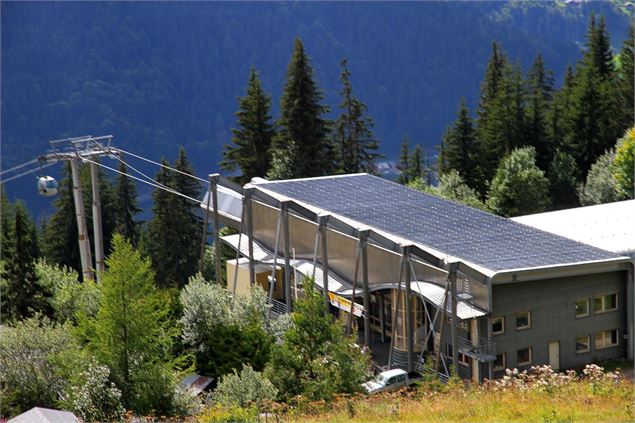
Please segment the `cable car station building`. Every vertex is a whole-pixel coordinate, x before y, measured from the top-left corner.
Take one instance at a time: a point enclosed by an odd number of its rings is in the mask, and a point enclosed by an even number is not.
[[[257,283],[266,291],[275,313],[290,312],[295,299],[302,295],[303,276],[312,277],[325,299],[325,306],[357,329],[359,343],[370,346],[376,366],[422,372],[433,371],[446,378],[452,367],[461,377],[480,381],[501,376],[505,368],[527,368],[532,365],[549,364],[555,369],[573,368],[601,360],[624,357],[633,358],[634,300],[633,259],[427,194],[366,174],[356,174],[270,182],[257,177],[242,188],[217,175],[210,175],[210,189],[200,204],[218,227],[223,223],[239,231],[221,239],[237,251],[237,260],[227,260],[228,289],[239,292]]]

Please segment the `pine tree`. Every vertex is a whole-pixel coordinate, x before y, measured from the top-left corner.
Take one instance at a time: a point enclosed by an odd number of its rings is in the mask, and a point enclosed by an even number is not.
[[[549,106],[552,98],[553,84],[553,72],[545,70],[543,59],[538,53],[528,74],[527,81],[527,144],[533,146],[536,150],[538,166],[543,170],[547,170],[553,156],[554,150],[547,133],[547,115]]]
[[[443,157],[439,160],[443,167],[440,170],[441,175],[452,169],[457,170],[469,186],[478,190],[479,192],[485,189],[478,164],[480,157],[480,146],[474,130],[472,118],[469,115],[465,99],[462,98],[457,115],[457,119],[444,136],[442,153]]]
[[[22,202],[17,202],[14,207],[13,220],[9,233],[11,237],[9,241],[10,245],[7,251],[3,251],[3,257],[6,261],[2,277],[3,281],[1,285],[3,289],[1,307],[3,316],[13,320],[19,320],[29,317],[36,311],[43,311],[46,305],[44,298],[44,293],[40,292],[37,276],[35,270],[35,261],[39,256],[37,236],[34,223],[28,214],[26,207]]]
[[[198,204],[194,204],[189,200],[171,192],[160,189],[156,189],[153,194],[153,217],[149,224],[148,243],[147,247],[149,251],[157,277],[157,283],[162,286],[170,286],[174,284],[180,287],[186,283],[189,277],[197,271],[199,255],[198,248],[202,234],[202,226],[198,213]],[[198,198],[201,185],[189,176],[171,172],[167,167],[167,162],[163,161],[164,166],[157,175],[156,179],[158,183],[178,192],[193,198]],[[185,156],[185,151],[181,148],[178,158],[173,168],[192,175],[192,170]]]
[[[302,177],[308,177],[325,175],[334,171],[335,155],[332,144],[329,139],[329,122],[321,116],[328,112],[328,107],[319,103],[323,98],[322,92],[317,85],[314,79],[314,72],[301,40],[297,38],[294,43],[294,50],[288,67],[285,85],[280,102],[280,118],[278,122],[279,132],[274,138],[273,145],[274,150],[284,150],[288,149],[290,141],[294,141],[298,148],[298,159],[295,165],[297,169],[296,173]]]
[[[135,220],[135,216],[142,211],[138,206],[137,195],[137,190],[134,182],[128,177],[125,163],[121,162],[118,170],[122,173],[117,177],[116,188],[116,231],[126,239],[131,242],[133,246],[137,246],[139,238],[139,222]]]
[[[406,135],[403,139],[401,144],[400,151],[400,158],[396,168],[401,172],[397,181],[401,184],[406,184],[412,180],[411,176],[409,172],[410,168],[411,159],[410,158],[410,138]]]
[[[263,89],[257,72],[252,66],[250,73],[246,95],[238,98],[239,110],[235,114],[237,118],[237,128],[232,129],[233,135],[231,140],[232,144],[225,144],[224,158],[221,162],[221,168],[232,171],[238,167],[241,171],[241,175],[236,177],[237,182],[244,184],[248,182],[254,177],[264,177],[270,166],[270,147],[275,131],[273,126],[270,122],[271,118],[270,112],[271,98]]]
[[[610,42],[610,38],[606,28],[604,14],[600,18],[599,24],[596,25],[595,15],[592,15],[589,28],[587,34],[587,50],[584,58],[596,68],[600,77],[604,80],[608,80],[612,78],[614,70],[613,59]]]
[[[355,173],[364,172],[377,174],[375,162],[381,155],[376,152],[378,148],[378,142],[373,136],[371,129],[373,125],[372,119],[366,115],[367,107],[364,103],[353,97],[353,91],[350,79],[351,74],[347,66],[347,62],[344,58],[340,63],[342,88],[340,92],[342,99],[339,106],[342,112],[335,122],[334,134],[334,143],[339,151],[339,169],[344,173]]]

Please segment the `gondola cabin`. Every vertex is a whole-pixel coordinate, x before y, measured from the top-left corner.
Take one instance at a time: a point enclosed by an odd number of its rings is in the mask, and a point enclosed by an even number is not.
[[[58,190],[58,183],[53,177],[49,176],[42,176],[38,177],[38,181],[37,185],[39,194],[45,196],[52,196],[57,194]]]

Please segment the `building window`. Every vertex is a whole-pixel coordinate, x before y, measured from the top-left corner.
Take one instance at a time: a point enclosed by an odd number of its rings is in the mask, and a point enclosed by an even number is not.
[[[470,359],[467,355],[463,353],[459,353],[458,359],[460,364],[465,366],[469,366],[470,364]]]
[[[448,357],[452,357],[453,355],[453,348],[451,344],[446,344],[446,356]]]
[[[586,299],[582,299],[576,300],[575,305],[575,314],[576,318],[585,317],[585,316],[589,316],[589,300],[585,298]]]
[[[530,365],[532,361],[532,351],[531,347],[529,347],[517,351],[517,365],[519,366],[523,366]]]
[[[493,368],[494,371],[502,371],[506,369],[506,356],[505,352],[500,354],[496,355],[496,360],[494,361]]]
[[[600,349],[612,347],[618,345],[618,332],[617,328],[612,330],[607,330],[599,332],[595,335],[595,349]]]
[[[575,346],[576,354],[578,354],[585,353],[590,351],[590,336],[588,335],[584,335],[586,336],[582,336],[576,337],[575,342]]]
[[[492,334],[494,335],[503,334],[504,332],[504,317],[493,317],[492,320]]]
[[[531,315],[529,311],[525,311],[527,312],[523,312],[516,314],[516,326],[517,330],[522,330],[527,329],[531,327]]]
[[[610,311],[617,310],[617,294],[609,294],[598,297],[594,298],[594,313],[600,313]]]

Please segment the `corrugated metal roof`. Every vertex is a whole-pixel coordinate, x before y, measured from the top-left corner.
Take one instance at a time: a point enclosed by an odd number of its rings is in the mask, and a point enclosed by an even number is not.
[[[605,204],[582,207],[523,216],[513,218],[514,221],[569,238],[609,251],[621,254],[628,254],[635,258],[635,200],[629,200]]]
[[[527,269],[594,261],[618,259],[619,255],[566,238],[543,231],[485,212],[434,196],[423,193],[375,176],[363,174],[345,176],[313,178],[283,181],[259,182],[255,186],[313,206],[322,210],[395,235],[416,244],[428,247],[495,272],[513,269]]]

